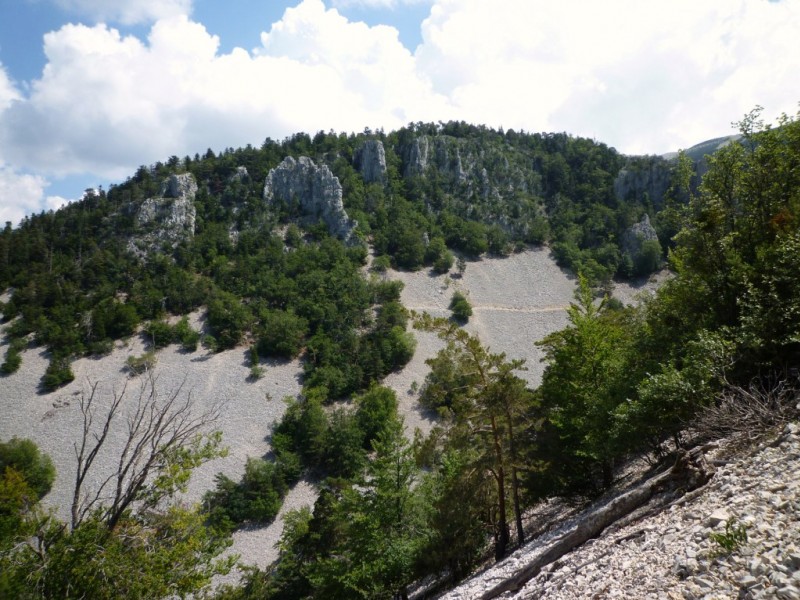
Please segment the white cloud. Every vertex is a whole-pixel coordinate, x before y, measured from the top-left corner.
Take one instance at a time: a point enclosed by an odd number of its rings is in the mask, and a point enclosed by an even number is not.
[[[661,5],[633,0],[603,2],[530,0],[435,0],[422,27],[423,42],[413,55],[399,42],[397,29],[351,22],[319,0],[303,0],[269,28],[268,24],[257,49],[220,53],[219,39],[183,14],[189,1],[107,3],[69,0],[76,7],[115,10],[117,19],[133,19],[133,15],[168,16],[155,22],[146,41],[124,35],[105,25],[66,25],[44,37],[47,64],[41,77],[20,92],[0,66],[0,162],[6,187],[0,191],[0,206],[44,207],[44,179],[78,173],[113,181],[125,179],[138,165],[213,149],[261,143],[265,137],[279,138],[298,131],[359,131],[367,127],[393,129],[413,121],[459,120],[531,131],[563,131],[593,137],[626,152],[665,152],[731,131],[730,124],[759,103],[770,117],[797,111],[798,89],[795,83],[800,64],[800,0],[775,3],[756,0],[677,0]],[[31,200],[9,202],[7,191]]]
[[[44,206],[45,204],[45,210],[56,210],[72,202],[72,200],[56,195],[48,195],[45,199]]]
[[[20,174],[12,168],[0,163],[0,226],[7,222],[11,222],[13,226],[17,226],[24,216],[38,212],[42,209],[42,201],[47,183],[42,177],[28,174]]]
[[[373,9],[394,9],[409,5],[431,4],[433,0],[332,0],[331,5],[336,8],[344,8],[357,7]]]
[[[423,43],[417,51],[418,67],[435,81],[436,90],[452,99],[463,119],[530,130],[556,130],[595,137],[628,152],[662,152],[730,132],[730,124],[759,103],[773,116],[796,110],[799,91],[794,81],[800,65],[800,4],[795,0],[774,3],[752,0],[695,2],[690,0],[656,3],[627,0],[600,3],[579,1],[505,0],[502,4],[489,0],[437,0],[422,28]]]
[[[90,18],[98,22],[117,22],[129,25],[139,23],[155,21],[164,18],[190,14],[193,0],[51,0],[62,8]]]
[[[146,42],[120,35],[117,30],[104,26],[67,25],[45,36],[45,52],[48,60],[42,78],[32,83],[30,97],[12,105],[0,119],[0,159],[13,160],[17,166],[57,176],[85,171],[113,179],[122,179],[137,167],[170,157],[252,143],[258,145],[267,137],[277,138],[299,131],[335,130],[354,131],[369,127],[398,127],[413,119],[438,119],[447,114],[445,99],[433,93],[429,83],[417,75],[413,56],[403,47],[394,28],[349,22],[335,10],[326,10],[321,0],[305,0],[262,36],[262,46],[251,53],[238,48],[227,54],[219,54],[219,40],[183,15],[155,23]]]
[[[1,62],[0,64],[0,114],[11,105],[13,101],[20,100],[21,96],[8,76]]]

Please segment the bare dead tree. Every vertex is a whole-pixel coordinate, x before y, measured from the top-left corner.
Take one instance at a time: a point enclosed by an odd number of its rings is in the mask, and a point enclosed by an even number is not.
[[[140,379],[138,392],[129,395],[129,380],[118,393],[115,389],[105,412],[98,406],[98,382],[91,383],[88,392],[81,395],[79,404],[83,419],[81,439],[73,445],[78,462],[71,511],[71,526],[74,530],[91,512],[99,511],[100,518],[112,530],[127,510],[135,505],[138,510],[153,509],[164,499],[185,488],[193,468],[224,453],[220,446],[221,433],[208,431],[220,414],[219,404],[200,414],[193,414],[191,393],[184,391],[185,380],[175,389],[163,394],[159,393],[155,374],[148,372]],[[116,462],[116,471],[105,478],[95,491],[87,491],[87,475],[92,471],[99,453],[109,446],[109,433],[117,422],[125,419],[123,447]]]

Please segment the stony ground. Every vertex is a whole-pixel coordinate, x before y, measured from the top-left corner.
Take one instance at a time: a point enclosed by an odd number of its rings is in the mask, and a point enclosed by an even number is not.
[[[565,600],[610,598],[668,600],[777,599],[800,600],[800,425],[791,423],[771,440],[733,454],[727,443],[709,453],[706,460],[718,463],[715,475],[708,484],[662,511],[619,527],[611,527],[598,537],[545,568],[519,591],[502,594],[499,598]],[[484,593],[522,568],[540,545],[558,535],[563,530],[555,530],[542,539],[535,540],[509,558],[445,595],[449,600],[482,598]],[[744,533],[737,541],[736,531]]]

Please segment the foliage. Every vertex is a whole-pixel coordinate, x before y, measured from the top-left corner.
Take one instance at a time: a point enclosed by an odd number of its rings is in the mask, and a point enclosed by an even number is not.
[[[727,556],[739,550],[747,541],[747,526],[743,523],[737,523],[736,519],[731,518],[726,521],[724,532],[710,532],[709,537],[716,546],[716,554],[720,556]]]
[[[281,544],[281,561],[271,574],[255,572],[242,592],[257,597],[402,597],[410,582],[431,574],[458,577],[474,567],[490,535],[498,557],[508,551],[512,514],[522,542],[521,511],[534,499],[556,493],[592,494],[611,482],[614,464],[630,452],[657,448],[670,435],[680,445],[680,432],[701,410],[728,405],[714,397],[729,384],[745,389],[757,374],[792,371],[800,357],[800,238],[798,234],[800,123],[784,116],[774,128],[761,123],[757,110],[741,123],[743,137],[709,158],[709,171],[698,188],[685,155],[667,169],[674,182],[665,199],[615,195],[614,182],[621,169],[651,168],[658,159],[627,159],[601,143],[562,134],[528,134],[457,123],[415,124],[391,133],[297,135],[275,142],[141,167],[128,181],[56,211],[31,216],[0,231],[0,289],[14,288],[3,310],[9,343],[2,372],[14,372],[30,339],[52,352],[42,387],[52,390],[72,380],[71,359],[111,349],[113,340],[132,335],[142,321],[154,348],[177,342],[192,352],[201,339],[184,318],[172,327],[166,319],[206,306],[211,336],[204,336],[206,346],[220,351],[247,342],[262,356],[303,359],[303,398],[289,406],[271,436],[274,461],[252,458],[240,483],[221,476],[208,496],[209,520],[226,529],[244,521],[272,519],[288,486],[307,470],[325,481],[314,510],[290,514]],[[288,206],[271,212],[260,201],[265,174],[286,156],[305,155],[330,166],[343,185],[345,206],[375,250],[373,270],[430,268],[439,273],[465,270],[467,260],[530,243],[548,243],[559,264],[582,275],[567,327],[542,341],[546,365],[541,387],[533,393],[515,373],[520,364],[493,353],[453,323],[421,321],[446,339],[446,348],[432,359],[420,400],[443,415],[442,426],[412,448],[402,439],[394,393],[376,384],[410,360],[416,347],[397,283],[363,276],[366,248],[345,246],[319,225],[301,229]],[[122,456],[125,465],[149,464],[137,478],[122,474],[99,490],[87,489],[95,449],[108,439],[101,426],[83,431],[72,525],[49,527],[35,508],[33,486],[14,465],[2,474],[2,535],[42,540],[47,556],[27,550],[1,556],[0,596],[179,596],[196,592],[216,568],[213,558],[225,542],[195,514],[159,510],[186,482],[190,469],[219,451],[217,438],[183,437],[179,445],[142,444],[157,449],[150,462]],[[195,238],[139,259],[127,251],[127,241],[136,235],[136,210],[166,176],[180,170],[191,172],[199,184]],[[623,308],[593,295],[591,287],[619,274],[646,274],[661,265],[665,248],[675,276],[639,308]],[[386,183],[364,183],[353,157],[366,138],[383,142],[387,164]],[[618,240],[647,213],[660,239],[644,243],[639,257],[623,255]],[[95,412],[94,390],[80,402],[86,422],[115,422],[120,406],[115,395],[110,414]],[[425,166],[410,162],[414,143],[432,148]],[[467,320],[471,309],[464,295],[452,307],[455,319]],[[324,404],[352,396],[355,404],[326,411]],[[99,502],[103,489],[121,488],[108,505]],[[132,431],[135,440],[156,440],[148,428]],[[238,166],[246,166],[251,180],[231,180]],[[165,405],[184,415],[176,398]]]
[[[126,361],[126,367],[133,375],[140,375],[153,370],[157,362],[157,356],[153,350],[149,350],[138,356],[129,356]]]
[[[173,339],[181,344],[182,350],[189,352],[195,352],[198,346],[200,338],[200,333],[189,326],[188,318],[183,316],[173,328]]]
[[[216,489],[205,494],[203,504],[212,524],[223,529],[231,529],[235,526],[246,522],[267,523],[272,521],[278,513],[289,485],[292,481],[288,481],[279,465],[260,459],[248,458],[245,467],[245,472],[238,484],[220,472],[216,477]]]
[[[402,433],[402,424],[394,419],[375,442],[375,457],[367,466],[366,472],[352,483],[343,482],[331,483],[322,489],[313,512],[296,512],[290,516],[280,543],[281,559],[266,585],[265,598],[309,597],[314,598],[374,598],[406,595],[405,588],[415,580],[425,545],[424,525],[427,507],[420,489],[415,484],[417,472],[409,446]]]
[[[20,338],[13,338],[10,342],[7,349],[4,361],[0,367],[0,372],[4,375],[9,375],[15,373],[21,365],[22,358],[21,353],[26,344],[24,340]]]
[[[259,313],[259,327],[258,352],[262,355],[289,359],[294,358],[300,353],[303,341],[308,328],[307,321],[290,310],[285,311],[281,310],[264,310]]]
[[[179,505],[174,496],[185,489],[191,470],[203,462],[220,455],[218,435],[205,436],[198,433],[216,416],[210,413],[196,417],[190,414],[190,403],[179,398],[180,391],[162,397],[156,390],[153,378],[140,388],[138,402],[122,403],[127,391],[115,393],[102,413],[97,409],[98,387],[96,383],[79,398],[84,425],[75,445],[77,460],[71,522],[64,524],[36,509],[36,497],[48,489],[54,475],[51,463],[27,440],[14,440],[2,446],[4,459],[10,461],[0,485],[0,527],[3,535],[0,551],[0,596],[20,598],[113,598],[118,597],[143,598],[185,596],[199,593],[215,575],[228,573],[236,557],[218,558],[231,543],[228,537],[204,525],[202,514]],[[119,419],[127,421],[118,462],[120,471],[92,490],[87,483],[94,478],[94,459],[105,447]],[[113,491],[107,499],[103,490],[113,479]],[[130,409],[124,416],[123,405]]]
[[[472,307],[467,298],[461,291],[455,291],[452,297],[449,306],[455,320],[461,323],[466,323],[472,314]]]
[[[188,595],[199,591],[209,584],[213,575],[230,571],[233,560],[216,558],[230,544],[228,539],[205,527],[197,513],[185,508],[172,507],[163,512],[126,518],[110,531],[101,518],[91,517],[72,530],[66,529],[55,523],[45,524],[39,535],[46,553],[40,556],[30,545],[22,545],[11,555],[0,559],[8,570],[3,585],[18,598],[74,598],[81,597],[104,598],[146,598]]]
[[[373,385],[368,391],[355,399],[357,408],[355,414],[356,422],[363,435],[363,445],[365,449],[371,450],[374,443],[398,417],[398,402],[395,392],[390,388]]]
[[[36,492],[32,490],[23,474],[13,467],[7,466],[2,470],[0,478],[0,567],[3,562],[2,555],[19,539],[24,538],[32,532],[32,513],[35,509],[38,499]],[[2,592],[8,592],[10,585],[6,580],[7,574],[0,574],[0,595],[10,596]]]
[[[619,314],[606,308],[606,299],[596,302],[586,279],[580,276],[575,302],[568,309],[569,327],[550,335],[537,344],[544,349],[547,364],[539,392],[547,415],[546,428],[549,432],[546,455],[550,468],[547,476],[558,491],[593,491],[599,479],[604,487],[610,485],[613,462],[623,451],[620,440],[614,434],[614,410],[630,397],[637,373],[630,369],[631,339]]]
[[[41,498],[49,492],[56,475],[55,468],[50,458],[41,452],[33,441],[14,437],[6,442],[0,442],[0,472],[4,472],[8,468],[15,470],[24,480],[27,485],[36,494],[37,498]]]
[[[441,365],[450,363],[445,372],[455,374],[449,381],[436,377],[446,395],[456,393],[461,400],[454,406],[452,423],[445,441],[445,449],[474,453],[467,467],[474,473],[473,490],[482,505],[477,511],[483,514],[487,525],[493,532],[495,543],[495,555],[498,559],[505,555],[510,539],[507,514],[509,504],[514,513],[518,545],[523,543],[521,488],[518,473],[521,462],[519,437],[532,434],[530,427],[536,425],[529,418],[535,409],[533,396],[527,392],[525,382],[513,373],[523,367],[523,361],[506,361],[505,354],[492,354],[482,345],[477,337],[470,335],[455,324],[443,319],[435,319],[426,314],[415,321],[415,327],[436,332],[447,344],[435,359]],[[455,390],[451,385],[456,382]]]
[[[74,380],[74,375],[71,368],[71,362],[69,358],[65,356],[53,356],[50,361],[45,371],[42,381],[42,385],[45,390],[50,391],[54,390],[67,384]]]
[[[143,329],[143,333],[153,348],[158,349],[165,347],[172,343],[174,338],[173,328],[167,322],[158,320],[154,320],[147,323]]]

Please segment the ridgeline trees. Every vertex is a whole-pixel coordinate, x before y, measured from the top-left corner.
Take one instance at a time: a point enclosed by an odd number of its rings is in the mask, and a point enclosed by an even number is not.
[[[464,123],[416,124],[391,133],[295,135],[279,143],[269,139],[259,148],[228,149],[141,167],[128,180],[107,190],[87,190],[83,199],[57,211],[26,217],[16,229],[8,225],[0,232],[0,290],[14,289],[2,311],[4,320],[15,320],[7,333],[14,342],[3,363],[2,373],[12,373],[19,365],[21,345],[29,335],[51,351],[53,363],[42,385],[49,391],[72,381],[70,362],[80,356],[108,353],[112,341],[133,335],[141,323],[206,307],[216,349],[223,350],[252,337],[263,356],[296,357],[306,348],[332,341],[338,356],[358,355],[358,368],[309,361],[309,377],[319,368],[318,379],[336,398],[361,391],[396,367],[403,352],[387,357],[375,343],[353,334],[369,326],[365,314],[371,306],[370,293],[359,270],[365,256],[363,247],[346,248],[316,224],[301,229],[286,210],[269,208],[262,198],[265,175],[286,157],[304,155],[329,166],[342,184],[344,208],[360,223],[355,237],[370,241],[377,256],[399,268],[418,269],[427,264],[440,274],[452,269],[455,249],[472,260],[487,252],[502,255],[525,244],[550,242],[558,262],[599,282],[624,269],[618,244],[624,230],[647,213],[654,219],[660,208],[637,197],[616,198],[613,184],[626,159],[604,144],[563,134],[506,133]],[[138,212],[146,199],[157,196],[164,177],[190,172],[196,180],[194,235],[140,257],[129,250],[139,231]],[[366,182],[355,157],[364,142],[378,140],[385,146],[386,171],[382,180]],[[413,147],[435,147],[435,160],[416,161]]]

